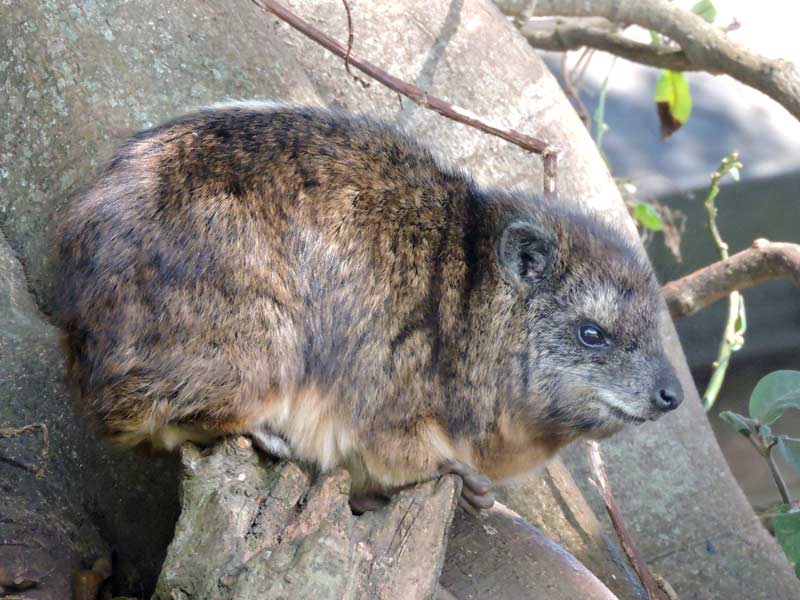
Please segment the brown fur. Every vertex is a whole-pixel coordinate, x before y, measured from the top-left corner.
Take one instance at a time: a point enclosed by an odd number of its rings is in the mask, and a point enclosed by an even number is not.
[[[189,438],[204,442],[227,433],[267,429],[283,436],[296,456],[327,469],[340,464],[350,468],[356,490],[388,489],[432,477],[443,460],[457,459],[500,479],[531,469],[579,435],[608,436],[627,420],[653,418],[652,389],[674,379],[657,334],[658,288],[647,262],[611,227],[573,210],[521,195],[479,189],[468,177],[441,166],[426,150],[384,124],[319,109],[237,106],[194,113],[136,136],[120,149],[95,186],[67,213],[60,238],[63,317],[82,395],[107,433],[126,445],[144,441],[170,448]],[[614,338],[613,348],[600,353],[580,346],[574,329],[583,319],[598,323]]]

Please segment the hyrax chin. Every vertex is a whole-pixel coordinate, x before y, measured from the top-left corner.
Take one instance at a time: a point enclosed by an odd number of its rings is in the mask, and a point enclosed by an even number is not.
[[[120,149],[96,183],[65,215],[59,239],[62,313],[81,396],[97,416],[103,430],[120,443],[173,447],[186,440],[207,441],[229,433],[247,433],[268,450],[310,462],[325,470],[342,464],[352,475],[354,492],[382,493],[450,471],[463,475],[465,503],[478,507],[491,505],[490,481],[532,470],[576,437],[604,438],[627,424],[652,420],[680,405],[682,390],[660,344],[658,331],[659,287],[646,260],[615,228],[564,204],[549,204],[535,197],[479,188],[468,176],[440,164],[426,149],[384,124],[327,110],[246,103],[218,107],[191,114],[135,136]]]

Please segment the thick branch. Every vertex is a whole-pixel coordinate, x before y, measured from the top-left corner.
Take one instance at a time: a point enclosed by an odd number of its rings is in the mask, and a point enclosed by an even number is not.
[[[476,518],[460,511],[452,533],[448,534],[461,484],[455,475],[400,491],[386,508],[354,517],[348,505],[350,477],[343,469],[314,479],[291,461],[272,464],[257,457],[247,438],[229,439],[219,442],[211,451],[201,452],[189,443],[182,448],[184,475],[181,485],[182,512],[153,598],[265,600],[283,598],[312,598],[319,600],[346,598],[378,598],[412,600],[450,596],[438,588],[438,581],[458,598],[485,596],[489,587],[497,600],[546,595],[552,600],[591,598],[611,600],[617,598],[584,565],[540,531],[500,504]],[[449,570],[440,578],[446,550],[451,554]],[[465,569],[486,574],[479,578],[462,576]],[[455,536],[448,548],[448,535]]]
[[[420,88],[397,78],[380,68],[357,56],[340,43],[272,0],[252,0],[255,5],[265,12],[273,14],[306,36],[341,58],[390,89],[407,97],[420,106],[431,110],[445,117],[498,137],[516,145],[530,152],[542,155],[543,165],[544,191],[545,196],[556,197],[556,165],[557,155],[555,149],[542,140],[513,130],[488,123],[470,111],[429,94]]]
[[[709,305],[730,295],[733,291],[746,289],[773,279],[790,278],[800,286],[800,245],[789,243],[775,243],[761,238],[753,242],[752,247],[738,253],[725,260],[717,262],[663,286],[662,290],[673,319],[678,319],[692,315]]]
[[[800,74],[792,61],[770,59],[730,40],[722,29],[706,22],[702,17],[681,8],[668,0],[529,0],[526,4],[515,0],[496,0],[497,5],[508,14],[519,14],[525,10],[536,16],[603,17],[615,23],[625,25],[634,24],[663,34],[678,44],[689,62],[697,68],[713,73],[724,73],[768,95],[787,109],[794,116],[800,120]]]
[[[604,19],[599,23],[594,20],[584,22],[580,19],[570,20],[557,19],[546,23],[538,21],[530,21],[521,26],[520,31],[532,46],[539,49],[562,52],[588,47],[607,52],[628,60],[654,67],[676,71],[685,71],[702,70],[689,60],[682,50],[664,46],[654,46],[638,42],[610,30],[610,22]],[[609,26],[603,28],[602,21]]]
[[[454,475],[398,493],[385,510],[354,517],[348,504],[350,478],[342,469],[314,480],[291,461],[272,465],[259,459],[246,438],[222,440],[209,455],[188,444],[181,449],[185,476],[181,484],[182,512],[153,598],[265,600],[283,598],[311,598],[322,600],[345,598],[392,598],[412,600],[431,598],[436,590],[460,483]]]

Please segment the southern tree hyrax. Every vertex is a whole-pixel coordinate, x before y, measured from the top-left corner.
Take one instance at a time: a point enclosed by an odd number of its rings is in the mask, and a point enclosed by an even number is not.
[[[96,183],[65,215],[59,238],[62,313],[81,396],[97,416],[103,430],[123,445],[147,442],[169,449],[187,440],[206,442],[228,433],[249,433],[262,448],[313,463],[325,471],[341,464],[351,472],[354,492],[382,493],[447,472],[460,473],[465,481],[463,501],[477,507],[490,506],[489,479],[502,479],[533,469],[577,437],[605,438],[624,425],[654,419],[681,404],[682,390],[661,346],[658,330],[659,288],[646,259],[614,227],[575,208],[516,193],[481,189],[467,176],[436,161],[426,149],[383,123],[320,109],[242,103],[205,109],[136,135],[120,149]]]

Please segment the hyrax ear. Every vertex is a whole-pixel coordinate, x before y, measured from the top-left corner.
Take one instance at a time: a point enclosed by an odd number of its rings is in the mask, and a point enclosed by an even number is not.
[[[499,258],[501,265],[511,280],[519,285],[532,286],[539,284],[547,278],[551,271],[556,258],[557,246],[553,234],[549,231],[537,224],[525,221],[519,221],[509,224],[503,232],[500,240],[499,253]]]

